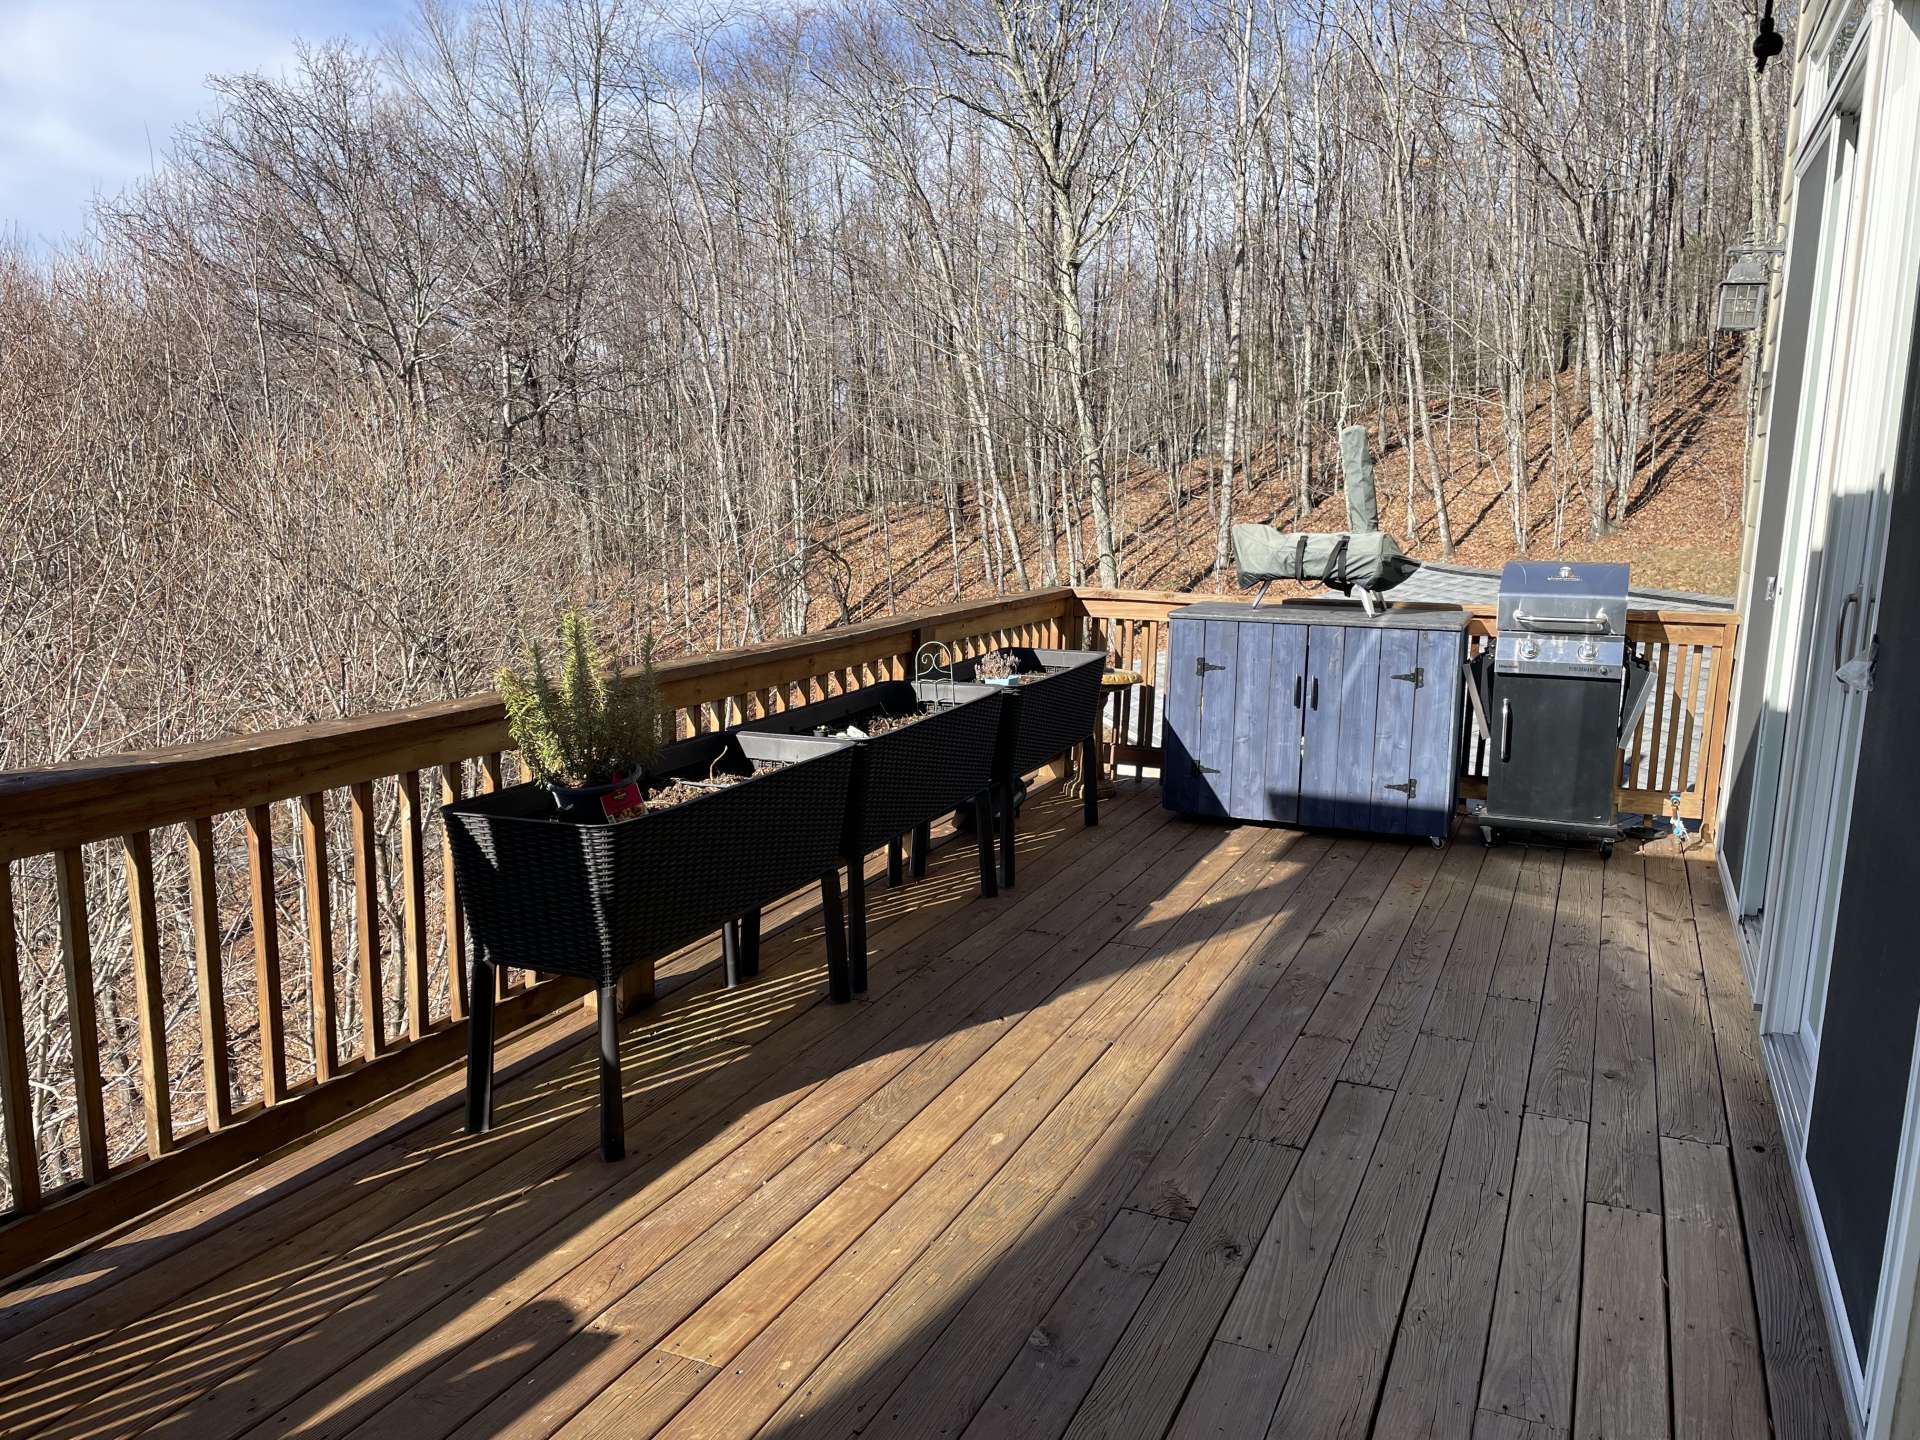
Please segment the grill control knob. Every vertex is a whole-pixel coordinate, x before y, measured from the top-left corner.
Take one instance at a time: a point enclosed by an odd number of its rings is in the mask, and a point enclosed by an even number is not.
[[[1582,661],[1591,662],[1596,661],[1598,653],[1597,647],[1592,641],[1586,641],[1579,646],[1579,657]]]
[[[1529,639],[1522,641],[1518,648],[1520,658],[1530,660],[1538,657],[1540,647],[1536,641]]]

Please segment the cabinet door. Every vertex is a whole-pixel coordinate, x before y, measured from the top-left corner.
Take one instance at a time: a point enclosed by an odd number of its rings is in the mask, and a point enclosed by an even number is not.
[[[1164,807],[1182,813],[1191,813],[1197,801],[1192,749],[1199,739],[1200,687],[1194,675],[1194,662],[1204,649],[1204,623],[1195,620],[1175,619],[1169,623],[1167,673],[1164,680],[1162,795]]]
[[[1408,802],[1420,787],[1413,779],[1413,751],[1417,706],[1424,696],[1427,673],[1420,665],[1420,633],[1409,629],[1381,632],[1378,704],[1373,740],[1374,748],[1370,829],[1386,834],[1409,834]]]
[[[1272,684],[1273,632],[1282,627],[1261,623],[1239,625],[1234,670],[1234,689],[1231,752],[1228,765],[1227,812],[1236,819],[1267,819],[1266,782],[1267,739],[1270,711],[1268,692]]]
[[[1218,816],[1229,816],[1233,777],[1236,687],[1241,626],[1237,622],[1208,620],[1204,626],[1203,651],[1196,659],[1195,670],[1199,684],[1201,705],[1199,740],[1194,752],[1194,769],[1200,804],[1194,813]]]
[[[1168,704],[1163,754],[1163,804],[1182,813],[1219,816],[1228,814],[1233,761],[1235,682],[1239,624],[1235,623],[1177,619],[1170,624]]]
[[[1408,780],[1411,784],[1406,813],[1406,833],[1443,837],[1449,834],[1454,820],[1465,699],[1462,676],[1465,657],[1465,633],[1453,630],[1431,630],[1419,634],[1419,666],[1423,681],[1415,689],[1415,710]]]
[[[1297,823],[1310,827],[1331,827],[1343,824],[1339,778],[1341,715],[1344,645],[1349,632],[1344,626],[1310,626],[1307,653],[1303,748]]]
[[[1337,710],[1338,746],[1335,783],[1337,797],[1333,824],[1343,829],[1366,830],[1371,826],[1374,782],[1374,746],[1381,677],[1382,631],[1349,627],[1344,635],[1340,698]]]
[[[1246,817],[1291,824],[1299,820],[1309,626],[1298,624],[1261,624],[1272,635],[1268,683],[1265,694],[1256,699],[1266,707],[1264,781],[1261,808],[1246,812]]]

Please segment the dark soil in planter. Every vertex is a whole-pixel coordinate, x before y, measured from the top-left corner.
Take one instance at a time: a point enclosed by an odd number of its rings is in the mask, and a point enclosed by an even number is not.
[[[757,762],[752,773],[717,772],[707,777],[695,779],[680,778],[654,783],[657,787],[648,791],[645,797],[647,811],[663,810],[693,801],[739,784],[746,780],[786,768],[792,761],[776,761]]]
[[[864,731],[867,738],[875,738],[892,733],[914,724],[948,707],[925,706],[906,714],[892,715],[880,711],[864,717],[857,722],[858,729]]]

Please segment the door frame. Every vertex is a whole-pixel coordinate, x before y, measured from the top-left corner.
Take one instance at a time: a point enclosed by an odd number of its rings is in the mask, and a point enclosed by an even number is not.
[[[1920,0],[1872,0],[1843,61],[1833,68],[1846,80],[1826,87],[1807,142],[1825,133],[1858,65],[1865,67],[1857,171],[1860,178],[1859,244],[1848,262],[1845,333],[1823,385],[1835,394],[1834,423],[1841,425],[1835,462],[1817,483],[1824,492],[1835,475],[1876,478],[1879,510],[1867,541],[1860,636],[1872,635],[1884,571],[1887,489],[1897,454],[1909,367],[1920,365],[1915,309],[1920,303],[1920,219],[1911,202],[1920,182]],[[1777,1036],[1765,1035],[1763,1051],[1790,1147],[1791,1163],[1833,1348],[1855,1432],[1872,1440],[1889,1440],[1895,1421],[1911,1425],[1914,1416],[1894,1413],[1905,1361],[1920,1341],[1915,1312],[1920,1289],[1920,1045],[1906,1075],[1888,1078],[1904,1087],[1906,1106],[1881,1268],[1864,1357],[1853,1342],[1805,1154],[1807,1110],[1793,1116]],[[1842,866],[1859,769],[1857,742],[1838,758],[1828,865]],[[1816,65],[1848,5],[1836,4],[1821,18],[1807,64]],[[1757,976],[1756,1001],[1767,1001],[1781,978],[1769,967]],[[1779,825],[1805,824],[1805,817],[1783,812],[1771,818]]]
[[[1774,1038],[1784,1127],[1797,1147],[1804,1145],[1818,1051],[1802,1039],[1821,938],[1826,931],[1827,858],[1822,839],[1838,831],[1848,766],[1809,750],[1809,707],[1840,704],[1829,692],[1820,619],[1836,558],[1825,544],[1835,512],[1836,476],[1846,474],[1858,444],[1846,422],[1867,386],[1853,383],[1853,360],[1864,335],[1859,304],[1872,230],[1871,167],[1881,146],[1863,117],[1875,114],[1882,47],[1872,44],[1874,26],[1863,25],[1829,88],[1816,123],[1805,134],[1795,174],[1805,176],[1824,163],[1819,245],[1814,305],[1825,309],[1815,389],[1803,389],[1780,573],[1789,589],[1774,626],[1768,685],[1786,716],[1763,875],[1742,872],[1744,881],[1764,887],[1757,974],[1762,1033]],[[1815,877],[1801,875],[1808,863],[1821,870]]]

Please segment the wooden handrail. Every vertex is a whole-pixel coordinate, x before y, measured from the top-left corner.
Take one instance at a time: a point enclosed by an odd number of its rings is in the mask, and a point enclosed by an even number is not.
[[[510,746],[501,702],[492,693],[401,710],[0,774],[0,860],[15,859],[194,819],[462,760]],[[910,638],[961,638],[975,630],[1004,629],[1073,612],[1074,591],[1058,587],[1022,595],[970,602],[867,622],[716,654],[672,660],[657,667],[664,700],[684,709],[819,676],[918,647]]]
[[[10,1209],[0,1213],[0,1276],[19,1271],[458,1061],[467,1000],[466,937],[440,843],[428,844],[426,827],[438,807],[465,791],[509,784],[510,741],[500,700],[490,694],[396,711],[0,775],[0,1137]],[[659,684],[678,733],[692,733],[907,672],[918,645],[938,638],[967,654],[997,643],[1058,644],[1077,639],[1085,613],[1069,587],[955,604],[659,665]],[[19,946],[50,935],[59,952],[31,968],[37,977],[64,972],[76,1117],[45,1155],[33,1122],[35,1082],[24,1029]],[[120,998],[138,1048],[113,1073],[131,1072],[115,1135],[103,1106],[93,988],[108,943],[123,949],[128,993]],[[581,995],[578,984],[501,973],[500,1029],[533,1023]],[[172,989],[196,1000],[186,1016],[168,1008],[164,907],[186,897],[191,952]],[[90,912],[86,848],[112,845],[125,894],[96,871],[93,901],[102,909],[125,905],[111,938]],[[249,970],[258,1013],[243,1040],[230,1032],[228,965]],[[180,1025],[172,1053],[197,1056],[198,1110],[169,1065],[168,1026]],[[185,889],[175,889],[155,839],[180,835],[186,844]],[[288,1038],[311,1045],[306,1077],[289,1074]],[[300,911],[303,931],[284,956],[282,906]],[[49,924],[16,925],[16,905],[45,904]],[[382,910],[387,885],[398,895],[391,914]]]

